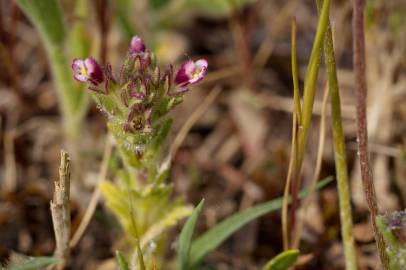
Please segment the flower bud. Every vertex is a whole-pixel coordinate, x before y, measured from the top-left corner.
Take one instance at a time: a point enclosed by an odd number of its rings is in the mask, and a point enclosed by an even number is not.
[[[133,36],[131,40],[129,51],[130,54],[136,54],[140,53],[145,52],[145,48],[146,49],[144,41],[139,37],[137,36]]]

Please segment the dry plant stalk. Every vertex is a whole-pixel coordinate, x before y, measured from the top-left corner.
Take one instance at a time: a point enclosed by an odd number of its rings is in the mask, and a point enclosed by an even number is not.
[[[296,113],[293,113],[292,128],[291,150],[290,155],[287,177],[286,178],[283,198],[283,202],[281,215],[282,225],[283,247],[285,251],[289,249],[290,245],[289,236],[289,225],[288,214],[289,196],[289,192],[291,185],[292,176],[296,160],[295,159],[297,152],[297,143],[296,139],[297,135],[297,119]]]
[[[63,269],[65,264],[69,257],[69,251],[70,229],[71,225],[70,214],[70,204],[69,206],[70,198],[70,159],[68,153],[61,149],[61,161],[59,169],[59,179],[54,182],[55,188],[53,199],[50,203],[50,207],[51,211],[54,230],[56,241],[56,248],[54,253],[57,258],[61,259],[61,263],[57,267],[57,269]]]
[[[294,89],[294,103],[293,114],[292,129],[291,150],[285,187],[284,191],[282,211],[281,217],[282,223],[283,244],[284,250],[288,250],[290,245],[289,242],[289,228],[288,215],[289,193],[291,187],[292,177],[294,173],[294,167],[296,166],[297,158],[297,129],[301,124],[301,111],[300,92],[298,79],[297,74],[296,44],[296,21],[294,18],[291,25],[291,40],[292,44],[291,49],[292,58],[291,56],[292,73]]]
[[[323,156],[325,143],[326,133],[326,114],[327,105],[329,94],[329,89],[327,85],[325,86],[322,104],[322,109],[320,121],[319,136],[318,147],[317,151],[316,166],[314,172],[313,177],[309,185],[309,194],[304,200],[301,213],[301,217],[296,224],[295,233],[293,237],[292,244],[292,249],[296,249],[300,246],[301,235],[308,209],[313,200],[314,200],[317,187],[317,182],[320,178],[321,171],[322,167]]]
[[[74,248],[78,243],[83,235],[91,220],[95,211],[100,198],[101,192],[97,185],[96,185],[84,215],[77,229],[74,233],[70,242],[70,248]],[[107,175],[109,162],[111,157],[113,146],[113,138],[111,138],[109,133],[107,136],[107,140],[104,151],[102,161],[97,180],[97,183],[99,183],[104,180],[105,180]]]
[[[378,208],[373,178],[369,167],[368,146],[368,140],[366,108],[367,89],[365,71],[365,49],[364,26],[364,16],[365,0],[354,0],[353,34],[354,38],[353,43],[353,49],[354,53],[353,58],[355,78],[357,123],[357,132],[358,152],[360,163],[362,183],[365,196],[370,213],[375,237],[382,264],[385,269],[389,269],[388,266],[389,264],[387,255],[385,251],[385,244],[382,234],[378,231],[376,223],[376,217],[378,213]]]

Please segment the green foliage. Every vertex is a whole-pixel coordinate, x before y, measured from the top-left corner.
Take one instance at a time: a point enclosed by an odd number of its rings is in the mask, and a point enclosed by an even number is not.
[[[305,147],[311,123],[314,101],[316,90],[316,86],[322,52],[323,45],[325,34],[328,24],[329,18],[329,14],[330,0],[325,0],[321,9],[320,16],[318,23],[316,34],[314,40],[309,62],[306,73],[304,85],[304,89],[302,111],[302,117],[301,121],[303,128],[299,129],[298,152],[298,166],[297,171],[300,171],[304,155]]]
[[[150,0],[149,2],[149,6],[153,9],[158,9],[163,8],[171,1],[169,0]]]
[[[401,211],[399,212],[395,212],[386,216],[379,216],[375,219],[379,230],[384,237],[387,246],[386,251],[388,255],[390,262],[390,270],[402,270],[406,264],[406,242],[405,238],[406,234],[406,211]]]
[[[341,111],[341,104],[334,51],[333,37],[329,19],[327,15],[326,24],[327,26],[325,31],[324,46],[325,62],[327,69],[329,90],[331,101],[331,122],[333,134],[334,152],[336,171],[337,184],[339,199],[341,227],[341,234],[343,243],[346,262],[346,270],[357,269],[355,246],[352,229],[353,228],[352,219],[351,204],[348,175],[345,140],[342,122]],[[320,14],[322,13],[322,0],[316,0],[316,5]],[[323,8],[325,5],[325,0],[323,2]]]
[[[56,0],[16,0],[25,13],[29,16],[31,20],[38,30],[43,39],[48,46],[63,46],[65,38],[65,29],[63,20],[63,16],[59,5]]]
[[[48,266],[53,265],[58,263],[59,261],[57,258],[53,257],[28,257],[13,263],[12,263],[6,267],[6,270],[28,270],[43,269]]]
[[[390,14],[388,20],[388,24],[390,28],[395,34],[402,35],[403,33],[406,21],[405,17],[406,13],[406,10],[404,9],[393,9],[393,10]]]
[[[180,235],[178,243],[177,262],[177,270],[185,270],[190,269],[189,263],[190,257],[190,251],[191,243],[196,224],[202,210],[204,203],[204,198],[194,210],[192,214],[184,225]]]
[[[184,206],[183,200],[179,200],[172,201],[170,197],[172,189],[171,187],[163,184],[159,185],[149,185],[138,190],[121,184],[121,185],[105,181],[100,184],[100,188],[106,198],[108,207],[115,213],[127,234],[135,239],[139,237],[141,240],[141,247],[145,247],[148,242],[156,239],[165,230],[173,226],[180,220],[190,215],[191,211],[190,207]],[[133,224],[133,219],[136,223],[136,229]]]
[[[89,10],[88,5],[88,0],[76,0],[75,10],[74,14],[76,18],[68,30],[68,36],[67,40],[69,51],[71,58],[84,58],[88,56],[90,52],[90,45],[91,47],[90,36],[91,36],[87,31],[85,22],[88,15]]]
[[[122,270],[130,270],[129,266],[127,261],[120,251],[117,250],[116,253],[116,260],[119,266],[119,269]]]
[[[66,31],[63,20],[64,16],[57,0],[17,0],[17,2],[26,15],[28,16],[38,31],[45,45],[56,85],[60,104],[65,121],[65,130],[67,135],[75,140],[80,133],[81,125],[87,107],[86,96],[81,89],[74,85],[66,55],[65,49],[66,45]],[[79,42],[75,41],[76,45],[75,47],[79,46]]]
[[[294,264],[297,260],[300,253],[299,250],[288,250],[279,254],[268,262],[264,267],[263,270],[286,270]]]
[[[206,15],[207,16],[223,17],[232,14],[233,10],[240,8],[248,4],[255,2],[257,0],[189,0],[185,2],[185,8],[189,9],[197,13]]]
[[[371,29],[375,26],[382,24],[384,28],[389,30],[395,35],[402,35],[404,30],[406,10],[405,10],[400,2],[399,3],[393,2],[392,4],[388,4],[387,5],[388,1],[378,0],[367,0],[365,8],[365,23],[367,30]]]
[[[244,211],[233,215],[227,218],[193,241],[191,248],[190,259],[190,265],[195,266],[201,262],[205,256],[222,244],[225,240],[242,227],[253,220],[273,211],[279,210],[282,206],[283,198],[279,198],[268,202],[260,204]],[[333,180],[330,177],[318,183],[317,188],[320,189]],[[309,193],[307,190],[300,192],[299,198],[303,198]]]
[[[365,17],[366,27],[369,28],[372,26],[375,20],[376,11],[377,11],[380,5],[381,5],[380,0],[368,0],[366,1],[365,12]]]

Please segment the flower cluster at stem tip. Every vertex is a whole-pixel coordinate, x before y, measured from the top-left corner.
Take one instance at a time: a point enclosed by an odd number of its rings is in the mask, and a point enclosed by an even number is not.
[[[92,90],[93,96],[101,109],[108,114],[110,122],[121,125],[122,129],[127,134],[133,134],[150,133],[153,128],[153,121],[159,120],[175,106],[181,102],[183,94],[187,92],[189,86],[197,83],[203,79],[207,71],[208,63],[204,58],[196,61],[189,60],[182,64],[174,76],[173,68],[171,64],[162,72],[156,61],[154,54],[147,48],[143,40],[139,36],[134,36],[131,40],[127,55],[121,68],[119,76],[114,76],[110,65],[108,64],[103,67],[94,59],[90,57],[85,59],[74,59],[72,63],[72,68],[75,79],[80,82],[88,84],[88,88]]]

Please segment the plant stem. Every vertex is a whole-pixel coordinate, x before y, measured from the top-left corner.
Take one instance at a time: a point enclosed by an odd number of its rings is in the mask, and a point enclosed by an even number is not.
[[[290,245],[289,240],[289,229],[288,214],[289,196],[289,192],[291,184],[292,174],[295,164],[297,149],[296,132],[297,134],[297,115],[294,111],[293,115],[292,130],[291,149],[287,176],[286,178],[284,191],[282,208],[281,215],[282,227],[283,243],[283,247],[284,251],[288,250]]]
[[[297,196],[300,185],[300,174],[304,157],[305,149],[309,131],[310,130],[312,114],[318,74],[325,32],[327,27],[329,17],[330,0],[324,0],[320,15],[318,25],[306,74],[304,87],[303,102],[301,113],[302,113],[301,125],[298,130],[298,146],[295,166],[295,170],[293,175],[292,192],[291,222],[293,227],[295,223],[295,213],[297,202]]]
[[[291,59],[292,76],[294,89],[294,109],[297,116],[298,125],[300,126],[301,125],[301,121],[302,115],[301,110],[300,91],[298,78],[297,71],[297,65],[296,46],[297,48],[296,36],[297,28],[296,24],[296,20],[295,17],[292,21],[291,28],[291,40],[292,44],[291,53],[292,54]]]
[[[302,116],[302,128],[299,133],[298,165],[301,167],[304,155],[305,147],[310,127],[311,120],[314,100],[316,89],[317,78],[320,64],[321,54],[321,49],[323,45],[325,33],[327,27],[329,16],[328,18],[330,4],[330,0],[324,0],[322,8],[320,14],[319,22],[317,30],[307,71],[305,80],[303,101]]]
[[[355,77],[356,99],[357,125],[357,130],[358,152],[360,163],[362,183],[365,196],[370,213],[375,237],[382,265],[385,269],[389,269],[389,263],[387,255],[385,251],[385,243],[382,235],[377,228],[376,221],[376,217],[378,213],[378,208],[373,178],[369,167],[368,146],[367,120],[366,111],[366,105],[367,89],[365,71],[365,51],[364,28],[364,16],[365,0],[355,0],[353,8],[354,9],[353,16],[353,52],[354,50],[353,60]]]
[[[55,256],[61,260],[61,262],[56,269],[63,269],[69,257],[70,250],[69,247],[69,242],[71,225],[70,214],[70,163],[69,156],[66,152],[62,150],[61,153],[61,161],[59,171],[59,180],[54,182],[55,188],[53,199],[50,203],[50,207],[51,211],[54,230],[56,241]]]
[[[292,179],[292,173],[294,173],[294,167],[296,166],[297,156],[297,129],[301,124],[301,111],[300,92],[298,78],[297,74],[296,39],[296,21],[294,18],[291,25],[291,59],[292,77],[294,89],[294,108],[292,125],[292,129],[291,150],[288,168],[288,171],[285,184],[282,209],[281,216],[282,225],[283,241],[283,247],[285,251],[289,249],[289,230],[288,215],[289,193],[291,185]]]
[[[300,239],[302,231],[304,221],[304,217],[306,216],[308,208],[314,199],[316,190],[317,182],[319,180],[322,167],[323,156],[325,143],[326,131],[325,133],[326,127],[325,129],[326,123],[326,112],[329,94],[329,89],[326,84],[324,91],[322,105],[320,123],[319,134],[319,138],[316,162],[316,166],[314,172],[312,180],[309,184],[309,196],[304,199],[301,213],[301,217],[298,221],[295,229],[295,233],[292,242],[291,248],[296,249],[300,246]]]
[[[347,270],[352,270],[357,269],[356,252],[353,235],[352,213],[351,209],[350,194],[348,182],[348,175],[345,140],[342,124],[339,89],[337,76],[332,32],[329,20],[328,24],[324,43],[325,59],[327,68],[329,87],[331,102],[332,126],[333,134],[334,150],[336,173],[339,198],[341,229],[342,236]],[[317,0],[316,3],[319,11],[321,4],[321,0]]]

